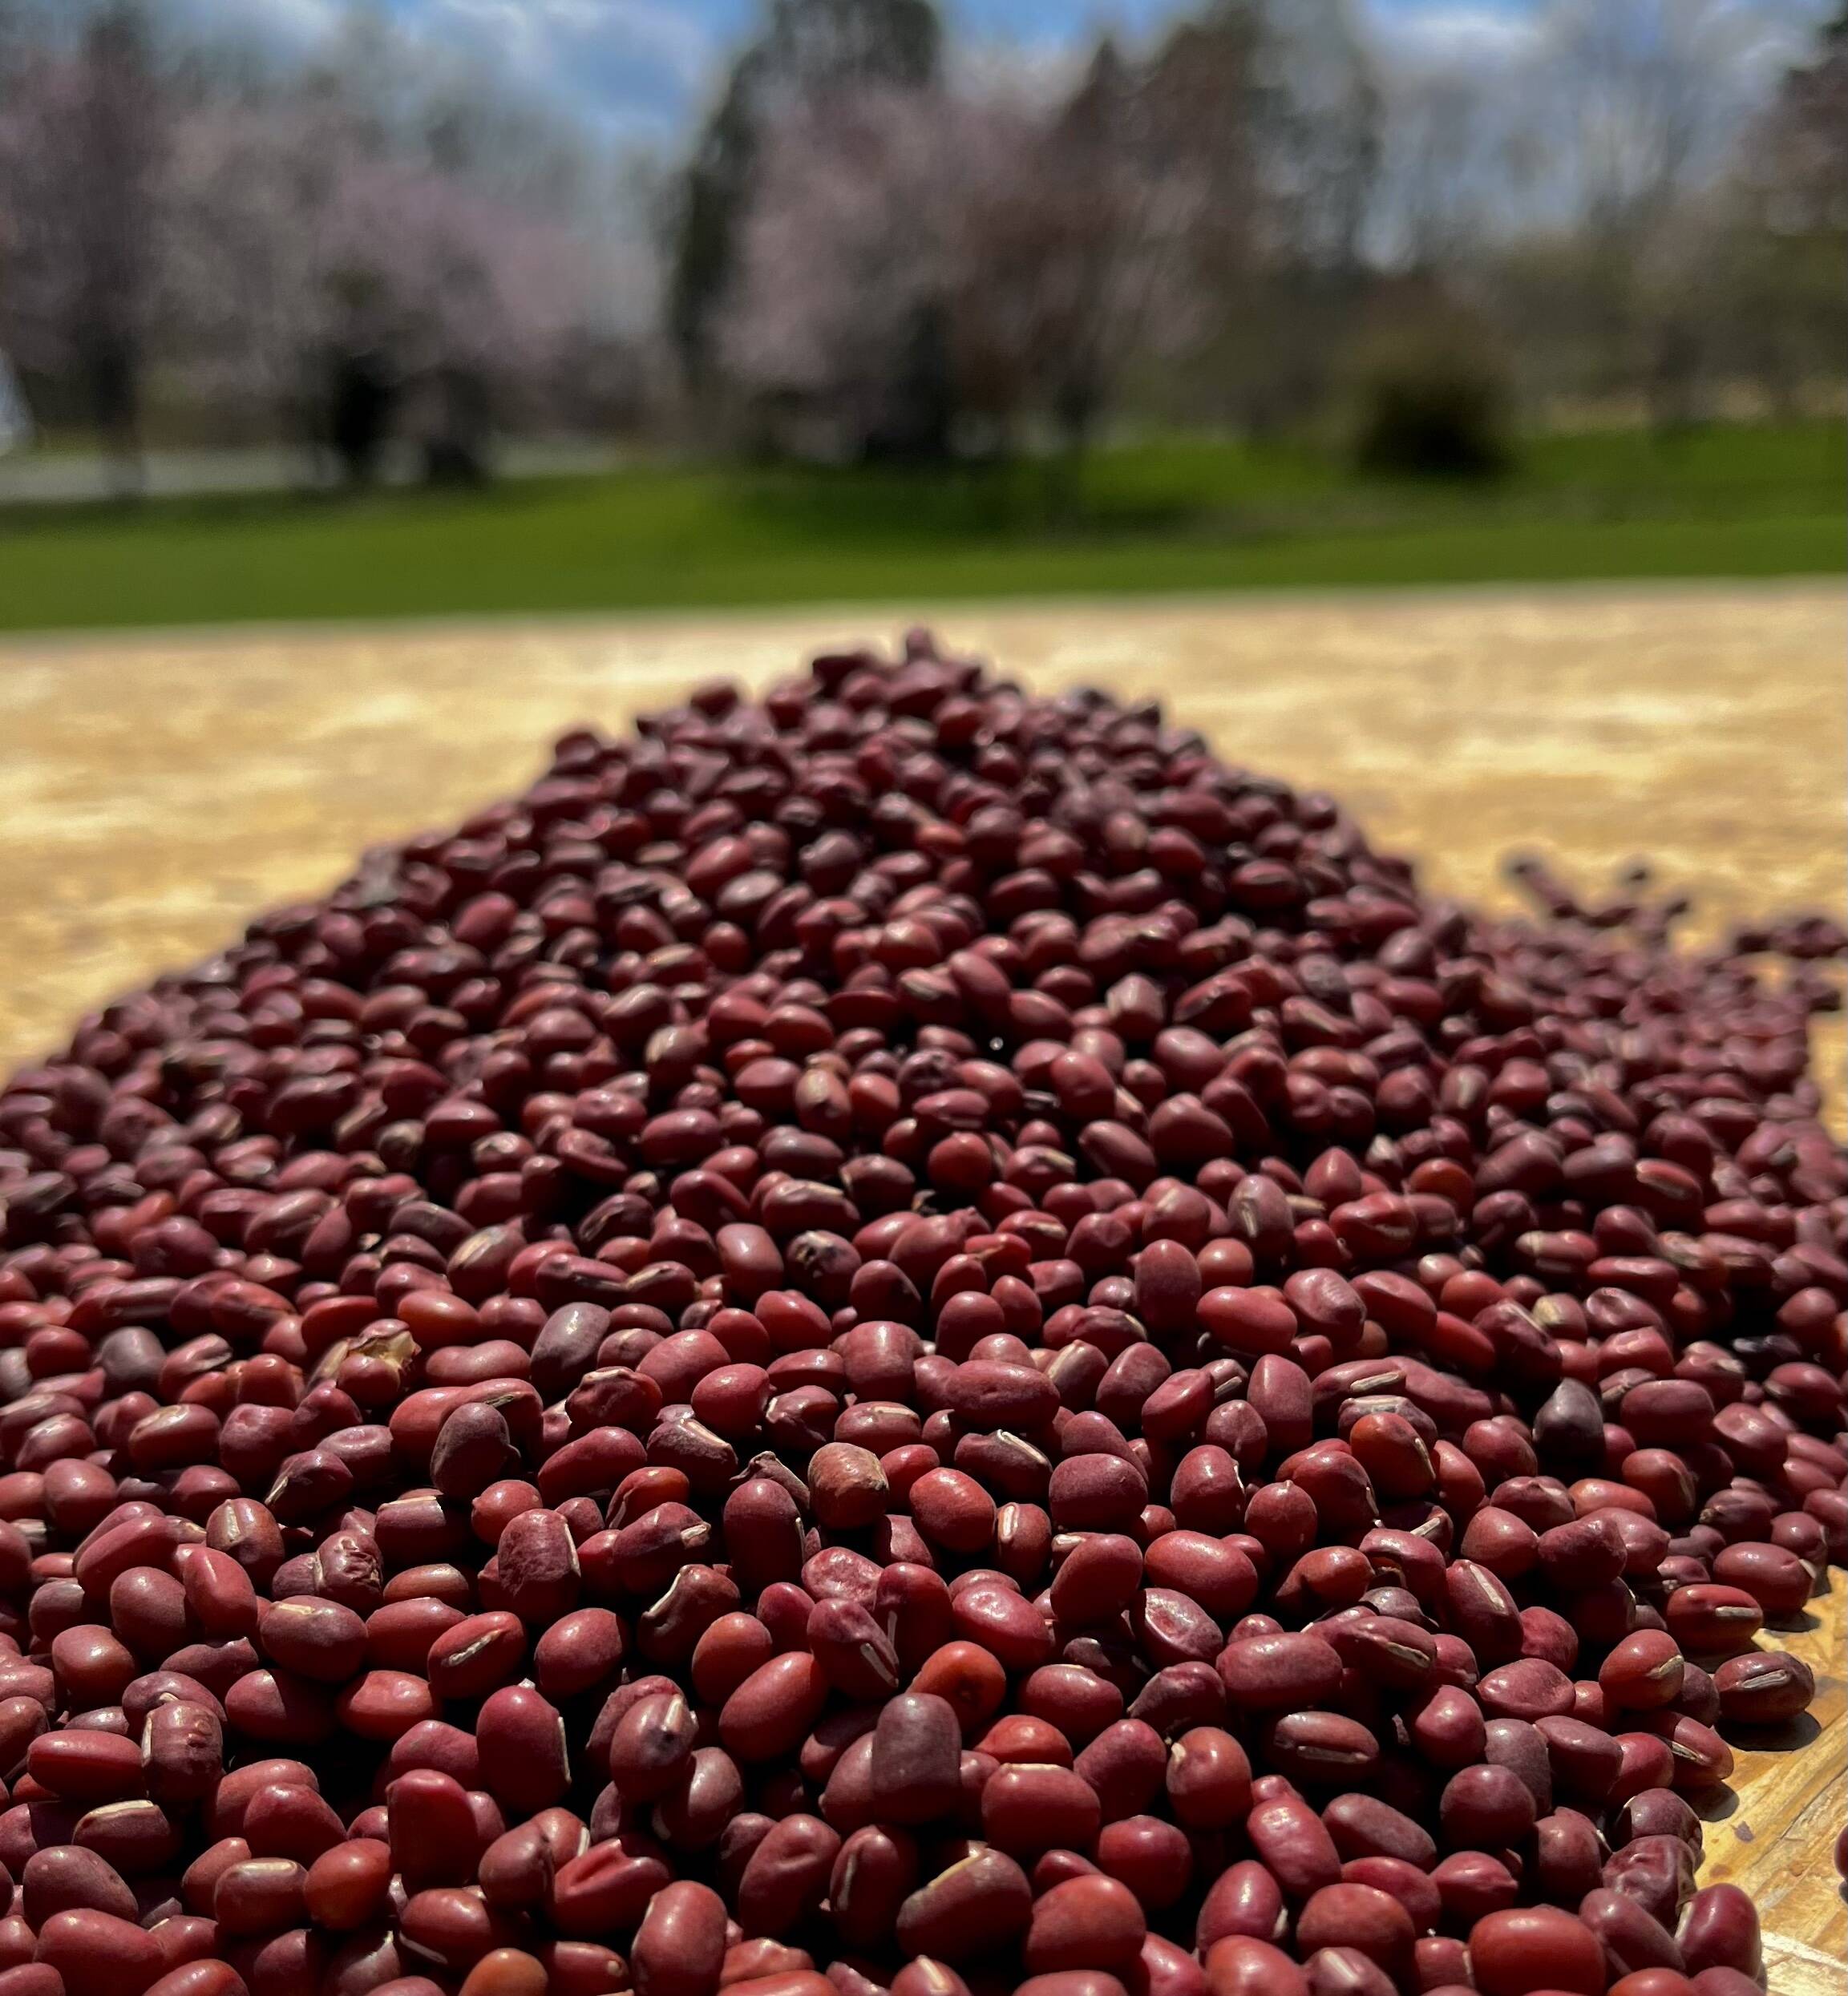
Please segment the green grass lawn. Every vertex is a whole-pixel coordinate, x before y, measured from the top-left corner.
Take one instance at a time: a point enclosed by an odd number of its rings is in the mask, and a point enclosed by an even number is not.
[[[939,473],[643,468],[596,479],[506,485],[472,495],[398,491],[359,499],[253,498],[0,511],[0,628],[24,628],[768,604],[803,601],[1638,577],[1759,576],[1840,571],[1848,549],[1848,454],[1839,425],[1819,424],[1706,430],[1668,442],[1628,432],[1536,439],[1505,481],[1470,488],[1361,480],[1312,450],[1205,441],[1142,444],[1097,452],[1073,479],[1046,463]]]

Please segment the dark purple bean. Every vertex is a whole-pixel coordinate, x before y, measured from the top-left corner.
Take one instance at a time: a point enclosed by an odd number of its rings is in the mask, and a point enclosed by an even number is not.
[[[960,1792],[959,1762],[962,1739],[954,1708],[946,1699],[930,1694],[910,1692],[892,1699],[882,1707],[872,1733],[869,1772],[872,1798],[882,1820],[905,1826],[925,1823],[948,1812],[955,1806]]]

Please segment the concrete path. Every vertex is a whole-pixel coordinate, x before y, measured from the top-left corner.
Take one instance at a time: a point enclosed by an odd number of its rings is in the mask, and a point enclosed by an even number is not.
[[[252,495],[313,489],[331,475],[305,451],[261,446],[249,448],[152,451],[144,456],[142,495],[151,498]],[[63,505],[91,503],[122,496],[121,483],[109,459],[94,451],[26,451],[0,455],[0,505]],[[511,479],[593,475],[617,469],[625,457],[616,447],[593,441],[510,443],[496,454],[496,476]],[[382,468],[382,482],[390,484],[414,483],[422,474],[415,451],[410,445],[389,448]]]

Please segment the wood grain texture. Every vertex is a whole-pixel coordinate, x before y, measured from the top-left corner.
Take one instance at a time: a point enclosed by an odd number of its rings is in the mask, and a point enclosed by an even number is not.
[[[1543,851],[1570,879],[1597,888],[1638,853],[1700,898],[1696,933],[1784,908],[1841,906],[1848,700],[1842,670],[1848,619],[1836,584],[1217,600],[995,608],[943,606],[932,619],[946,636],[1040,688],[1087,683],[1161,698],[1231,759],[1341,795],[1381,842],[1417,855],[1437,890],[1505,904],[1499,863],[1512,850]],[[16,643],[0,648],[0,1061],[9,1066],[57,1043],[80,1012],[227,941],[257,908],[325,891],[367,844],[449,822],[526,780],[552,737],[580,717],[612,725],[718,673],[762,685],[819,644],[890,634],[920,613],[918,607],[730,617],[285,632]],[[1817,1671],[1816,1707],[1789,1738],[1739,1752],[1736,1783],[1709,1822],[1704,1878],[1734,1880],[1760,1905],[1773,1996],[1843,1996],[1848,1920],[1831,1851],[1848,1807],[1848,1710],[1842,1575],[1797,1632],[1775,1635]],[[1840,1032],[1818,1049],[1837,1116],[1842,1108]]]
[[[1848,1978],[1848,1901],[1834,1864],[1834,1846],[1848,1812],[1848,1624],[1844,1614],[1844,1576],[1834,1570],[1828,1592],[1813,1599],[1798,1627],[1768,1629],[1760,1646],[1787,1650],[1810,1663],[1818,1681],[1815,1701],[1801,1721],[1749,1742],[1743,1733],[1730,1738],[1737,1761],[1733,1782],[1705,1808],[1705,1856],[1700,1883],[1732,1882],[1751,1894],[1759,1910],[1771,1996],[1842,1996]]]

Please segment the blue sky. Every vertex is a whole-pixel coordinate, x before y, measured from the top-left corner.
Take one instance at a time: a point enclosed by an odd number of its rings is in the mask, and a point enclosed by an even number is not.
[[[758,0],[373,0],[374,4],[437,47],[467,51],[520,87],[561,98],[614,135],[657,141],[677,135],[706,99],[727,51],[742,38],[759,13]],[[942,0],[947,16],[964,37],[1020,47],[1031,58],[1049,60],[1086,46],[1106,26],[1134,34],[1183,10],[1177,0]],[[1443,41],[1452,36],[1490,41],[1518,33],[1539,0],[1354,0],[1362,18],[1384,38]],[[173,13],[307,45],[334,30],[350,0],[163,0]]]

